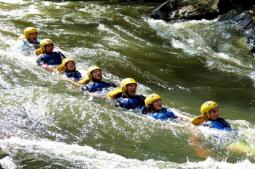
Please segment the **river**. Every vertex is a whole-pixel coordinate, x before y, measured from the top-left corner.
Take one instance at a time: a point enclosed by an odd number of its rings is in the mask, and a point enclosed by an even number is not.
[[[254,55],[248,50],[245,40],[232,24],[215,20],[166,22],[149,18],[149,14],[156,6],[155,4],[135,3],[84,2],[80,1],[60,2],[40,1],[0,0],[0,68],[0,132],[0,147],[9,154],[1,163],[8,168],[22,168],[26,169],[51,168],[57,169],[68,168],[196,168],[255,168],[255,154],[236,154],[228,150],[227,145],[235,141],[243,141],[255,147],[255,62]],[[29,26],[36,26],[39,30],[39,38],[51,38],[59,49],[67,56],[73,57],[77,63],[77,68],[84,76],[88,67],[96,64],[104,70],[104,78],[118,84],[123,78],[131,77],[139,81],[138,92],[145,95],[155,92],[161,95],[165,106],[176,112],[182,113],[192,117],[198,116],[200,105],[207,100],[216,100],[220,106],[221,115],[229,121],[232,126],[238,130],[237,137],[227,133],[219,134],[227,140],[219,143],[210,136],[219,132],[193,126],[184,122],[159,122],[150,120],[138,113],[121,109],[110,105],[108,101],[87,94],[46,72],[36,65],[36,56],[27,56],[9,49],[16,43],[17,37],[21,34],[24,28]],[[194,135],[200,138],[200,145],[211,152],[208,158],[199,157],[196,152],[196,147],[191,145],[190,140]]]

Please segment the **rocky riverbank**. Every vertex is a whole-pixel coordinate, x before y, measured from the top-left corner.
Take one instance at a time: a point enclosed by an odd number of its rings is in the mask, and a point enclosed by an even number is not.
[[[228,0],[168,0],[162,4],[158,7],[152,12],[151,17],[155,19],[162,19],[166,21],[178,20],[182,19],[186,20],[195,19],[213,19],[219,17],[218,21],[228,21],[236,25],[236,29],[240,31],[246,38],[249,49],[253,52],[255,52],[255,1]]]

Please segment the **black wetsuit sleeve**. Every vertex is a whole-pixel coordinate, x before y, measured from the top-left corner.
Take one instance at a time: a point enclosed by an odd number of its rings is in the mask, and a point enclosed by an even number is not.
[[[116,87],[118,86],[113,83],[111,83],[111,87]]]
[[[142,95],[140,95],[141,103],[140,102],[141,106],[145,106],[145,97]]]
[[[145,96],[142,95],[140,96],[143,101],[145,100]]]

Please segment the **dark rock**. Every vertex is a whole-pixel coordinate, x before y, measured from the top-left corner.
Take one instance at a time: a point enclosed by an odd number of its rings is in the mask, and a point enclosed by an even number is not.
[[[171,12],[171,7],[168,1],[167,1],[162,4],[152,12],[151,17],[155,19],[159,19],[168,20],[167,16],[168,16],[170,10]]]
[[[248,46],[251,51],[254,52],[255,52],[255,12],[254,14],[255,9],[250,8],[252,9],[248,10],[244,10],[244,11],[240,9],[238,10],[232,10],[220,16],[219,21],[228,21],[235,25],[236,29],[242,34],[246,37]]]
[[[238,30],[246,37],[248,46],[252,52],[255,52],[255,0],[168,0],[162,4],[152,12],[151,17],[155,19],[162,19],[168,21],[182,19],[212,19],[217,17],[221,15],[218,21],[229,21],[236,26],[237,31]]]
[[[158,3],[158,4],[163,2],[166,0],[155,0],[157,1],[153,0],[123,0],[121,1],[132,2],[145,2],[154,3]]]
[[[7,153],[0,148],[0,159],[4,158],[4,157],[8,156],[8,153]]]
[[[255,5],[255,0],[168,0],[162,4],[152,12],[151,17],[155,19],[161,19],[169,21],[169,20],[184,19],[212,19],[218,17],[219,14],[222,14],[232,9],[238,8],[242,8],[244,9],[253,5]]]
[[[151,17],[155,19],[171,20],[182,19],[195,19],[208,18],[213,19],[211,18],[217,17],[219,11],[218,6],[218,1],[220,0],[168,0],[162,4],[152,12]]]
[[[253,0],[220,0],[218,4],[219,12],[221,14],[222,14],[229,11],[230,10],[240,8],[252,7],[250,6],[255,5],[255,1]]]
[[[2,159],[7,156],[10,155],[4,151],[0,148],[0,159]],[[1,164],[0,165],[0,169],[4,169]]]
[[[154,3],[159,4],[163,2],[165,2],[165,0],[155,0],[157,1],[153,0],[94,0],[97,1],[114,2],[121,2],[134,3],[138,3],[142,2],[149,3]],[[44,0],[46,1],[61,2],[75,1],[79,1],[77,0]]]

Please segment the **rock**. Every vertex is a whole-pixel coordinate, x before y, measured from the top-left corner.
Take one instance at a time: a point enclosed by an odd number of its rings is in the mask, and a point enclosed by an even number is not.
[[[240,32],[245,36],[247,40],[248,48],[253,52],[255,52],[255,13],[255,9],[251,8],[250,10],[240,10],[242,9],[236,10],[232,10],[220,16],[219,21],[229,21],[235,25],[236,29]]]
[[[255,1],[253,0],[220,0],[218,4],[219,12],[221,14],[228,12],[230,10],[240,8],[245,8],[249,7],[248,8],[252,6],[253,5],[255,5]]]
[[[219,11],[218,6],[218,1],[220,0],[168,0],[153,11],[151,17],[155,19],[171,20],[182,19],[194,19],[209,18],[213,18],[217,16]]]
[[[218,15],[226,12],[232,9],[249,7],[252,5],[255,5],[255,1],[251,0],[246,2],[242,2],[242,0],[168,0],[162,4],[152,12],[151,17],[155,19],[162,19],[167,21],[171,20],[182,19],[212,19],[218,17]]]
[[[166,0],[156,0],[158,1],[152,0],[123,0],[121,1],[128,2],[145,2],[154,3],[158,3],[158,4],[163,2]]]
[[[248,46],[251,51],[255,53],[255,0],[168,0],[162,4],[152,12],[151,17],[155,19],[162,19],[168,21],[182,19],[212,19],[217,17],[221,15],[218,21],[229,21],[236,25],[237,30],[238,30],[246,37]]]
[[[0,148],[0,159],[4,158],[4,157],[8,156],[8,153],[7,153]]]

